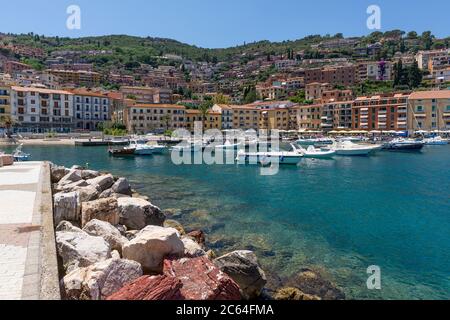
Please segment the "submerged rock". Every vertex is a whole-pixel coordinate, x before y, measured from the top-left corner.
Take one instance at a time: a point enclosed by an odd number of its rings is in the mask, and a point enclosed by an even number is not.
[[[142,276],[143,272],[139,263],[133,261],[121,259],[110,259],[96,263],[88,267],[74,270],[65,276],[62,281],[66,298],[70,300],[103,300],[117,291],[126,284]]]
[[[147,226],[137,234],[135,238],[131,240],[123,246],[122,251],[124,258],[139,262],[142,266],[145,272],[149,272],[160,273],[163,268],[163,261],[165,257],[170,255],[181,256],[184,254],[184,245],[178,236],[178,232],[172,228],[165,228],[157,226]]]
[[[222,271],[231,277],[240,287],[242,295],[245,299],[253,299],[258,297],[261,293],[267,281],[264,271],[259,266],[256,255],[251,251],[243,251],[235,251],[220,257],[214,260],[215,265],[219,267],[221,271]]]
[[[90,221],[84,226],[83,230],[90,235],[95,236],[101,236],[110,246],[111,250],[117,250],[120,254],[122,251],[122,246],[128,242],[127,238],[121,235],[120,231],[108,222],[97,220],[95,219]]]
[[[206,241],[205,234],[202,230],[196,230],[188,233],[187,236],[191,237],[191,238],[195,239],[196,242],[202,246],[204,246]]]
[[[175,277],[164,275],[159,275],[155,276],[144,276],[128,284],[105,300],[129,300],[133,301],[140,300],[155,300],[159,301],[166,300],[181,300],[182,298],[180,290],[183,285],[181,281]]]
[[[118,204],[117,199],[113,198],[107,198],[105,199],[100,199],[88,202],[82,203],[82,226],[84,227],[90,220],[95,219],[108,222],[113,225],[119,224],[119,215]]]
[[[176,229],[179,233],[181,235],[185,235],[185,231],[182,225],[178,221],[169,219],[167,220],[165,220],[163,224],[164,227],[172,228]]]
[[[273,298],[276,300],[321,300],[321,298],[317,296],[313,295],[306,294],[297,288],[287,287],[277,290]]]
[[[165,219],[165,216],[159,208],[153,205],[149,202],[145,200],[137,198],[120,198],[116,201],[118,201],[120,220],[120,223],[126,226],[130,229],[140,230],[141,229],[148,225],[153,225],[162,226]]]

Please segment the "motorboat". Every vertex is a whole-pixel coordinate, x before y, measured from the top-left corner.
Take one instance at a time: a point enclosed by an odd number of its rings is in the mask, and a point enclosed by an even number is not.
[[[205,143],[202,141],[184,141],[179,144],[175,146],[172,147],[172,150],[182,152],[201,152],[205,146]]]
[[[432,137],[424,139],[423,138],[423,143],[426,145],[446,145],[450,142],[448,140],[444,139],[440,136],[435,136],[437,137]]]
[[[145,143],[147,142],[136,140],[130,142],[129,146],[125,147],[124,149],[130,148],[128,149],[134,149],[134,154],[137,155],[152,155],[153,153],[153,148],[150,146]]]
[[[296,141],[296,143],[299,145],[305,145],[303,146],[310,145],[330,145],[334,143],[333,139],[327,138],[301,138]]]
[[[401,138],[397,138],[388,142],[383,145],[383,150],[394,151],[418,151],[422,149],[424,145],[424,142],[419,140]]]
[[[361,144],[357,144],[350,141],[338,141],[333,144],[332,148],[336,151],[336,155],[345,156],[366,156],[371,154],[381,149],[382,145]]]
[[[13,155],[14,161],[18,162],[29,161],[31,157],[31,155],[26,153],[22,151],[23,144],[21,144],[21,145],[17,147],[13,153]]]
[[[153,154],[160,154],[164,152],[167,148],[166,146],[157,144],[149,144],[148,147],[152,148]]]
[[[333,149],[315,148],[315,147],[311,145],[306,149],[305,149],[301,147],[297,148],[293,145],[292,146],[295,151],[296,151],[301,154],[306,158],[332,158],[335,154],[336,156],[336,151]]]
[[[109,149],[108,151],[111,156],[128,156],[135,155],[135,149],[130,147],[123,147],[125,148],[113,149]]]
[[[246,152],[242,150],[239,151],[237,156],[236,161],[241,164],[260,164],[264,166],[271,164],[276,162],[280,164],[289,164],[294,165],[298,164],[303,157],[300,153],[293,151],[288,152],[284,151],[280,151],[274,152],[275,151],[265,152]]]

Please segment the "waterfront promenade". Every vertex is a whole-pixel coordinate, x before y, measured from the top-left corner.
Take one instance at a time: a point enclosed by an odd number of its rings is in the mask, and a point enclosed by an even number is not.
[[[58,299],[60,296],[58,284],[58,278],[52,216],[52,207],[49,165],[44,162],[29,162],[25,163],[16,163],[12,166],[0,167],[0,300],[11,300],[24,299],[28,300],[47,299]]]

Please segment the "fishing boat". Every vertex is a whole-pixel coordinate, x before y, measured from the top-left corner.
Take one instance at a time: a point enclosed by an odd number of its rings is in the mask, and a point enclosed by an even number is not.
[[[423,148],[424,144],[424,142],[419,140],[400,138],[396,138],[388,142],[383,145],[383,150],[392,151],[419,151]]]
[[[293,145],[291,145],[295,151],[296,151],[301,154],[306,158],[317,158],[321,159],[332,158],[335,154],[336,156],[336,151],[333,149],[315,148],[314,146],[310,146],[306,149],[305,149],[301,147],[297,148]]]
[[[426,145],[446,145],[450,142],[448,140],[444,139],[440,136],[435,136],[437,137],[432,137],[424,139],[423,138],[423,143]]]
[[[111,156],[128,156],[135,155],[135,149],[130,147],[123,147],[125,148],[113,149],[109,149],[108,151]]]
[[[134,149],[134,154],[137,155],[151,155],[153,154],[153,150],[151,146],[147,145],[144,141],[134,140],[130,142],[129,146],[124,148],[125,149]]]
[[[350,141],[337,141],[337,142],[333,144],[332,148],[336,151],[336,155],[345,156],[366,156],[371,154],[381,149],[382,145],[359,144],[354,143]]]
[[[21,145],[17,147],[13,153],[13,155],[14,161],[18,162],[29,161],[31,157],[31,155],[26,153],[22,151],[23,144],[21,144]]]
[[[311,145],[329,145],[333,144],[334,141],[332,139],[328,138],[301,138],[296,141],[296,143],[299,145],[304,145],[302,146]]]
[[[303,156],[297,152],[286,152],[282,151],[278,152],[246,152],[242,150],[239,151],[237,156],[236,161],[241,164],[256,164],[258,163],[265,166],[266,165],[277,162],[280,164],[286,164],[295,165],[299,163]]]

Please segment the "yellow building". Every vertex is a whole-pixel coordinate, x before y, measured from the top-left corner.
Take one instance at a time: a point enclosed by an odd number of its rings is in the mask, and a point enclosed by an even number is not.
[[[203,122],[203,130],[216,129],[221,130],[222,126],[222,116],[221,112],[216,112],[212,110],[209,111],[204,119],[200,111],[195,109],[187,109],[186,112],[186,120],[185,127],[187,130],[194,131],[196,122]]]
[[[11,115],[10,98],[10,92],[11,87],[9,86],[4,85],[0,84],[0,118],[2,118],[8,115]]]
[[[239,129],[246,130],[251,129],[258,130],[260,124],[261,110],[255,107],[246,105],[235,105],[230,107],[233,109],[233,129]]]
[[[291,124],[290,118],[289,109],[285,108],[277,108],[273,109],[260,109],[260,119],[259,128],[262,129],[273,130],[271,129],[286,130],[292,129]]]
[[[82,86],[91,87],[98,86],[100,83],[101,77],[100,73],[89,71],[79,70],[75,71],[71,70],[50,70],[52,69],[46,71],[55,76],[59,77],[61,83],[72,84],[78,86]]]
[[[408,116],[408,130],[412,131],[419,130],[433,131],[436,130],[450,130],[450,90],[441,90],[439,91],[422,91],[414,92],[409,96],[408,103],[408,108],[407,112]]]
[[[128,115],[124,118],[127,120],[127,128],[129,132],[138,133],[146,133],[156,131],[175,130],[181,128],[185,128],[186,118],[186,111],[184,106],[169,104],[135,104],[127,108]]]
[[[315,104],[313,105],[302,105],[293,107],[296,112],[297,127],[300,131],[302,129],[311,130],[321,130],[322,119],[322,104]]]

